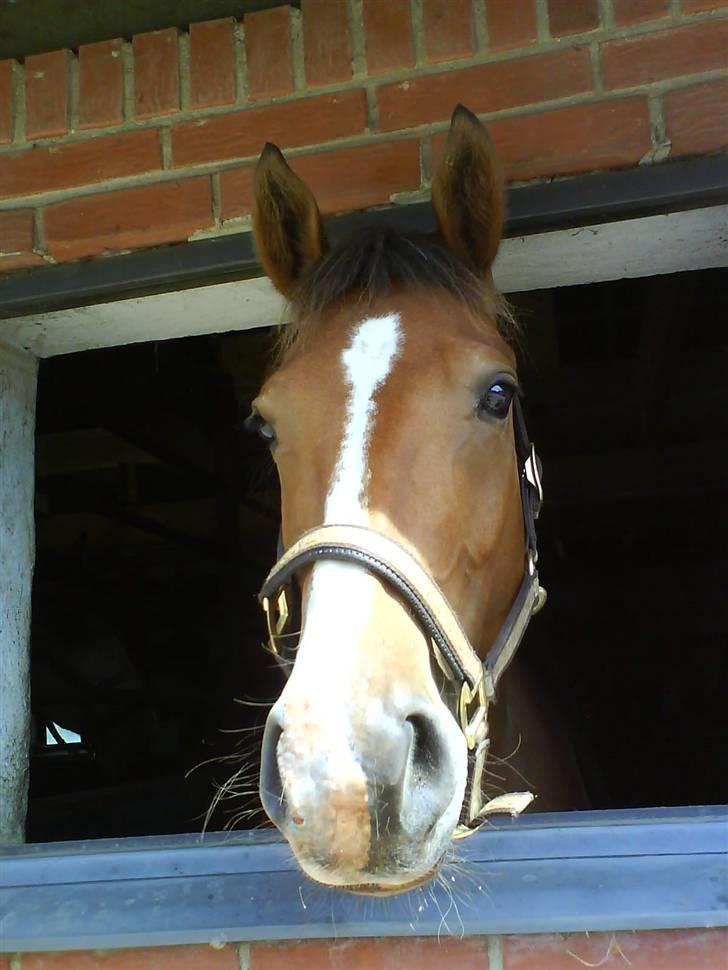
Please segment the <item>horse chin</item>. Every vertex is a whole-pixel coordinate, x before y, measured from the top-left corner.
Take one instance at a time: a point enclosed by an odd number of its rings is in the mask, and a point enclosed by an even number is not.
[[[370,876],[363,882],[361,876],[354,875],[349,879],[346,875],[335,876],[331,873],[318,871],[314,874],[306,869],[303,870],[311,881],[326,888],[335,889],[357,895],[384,898],[412,891],[426,885],[436,877],[445,857],[444,852],[439,860],[425,872],[413,878],[403,874],[406,878],[402,879],[400,875],[393,877],[388,877],[381,874]]]

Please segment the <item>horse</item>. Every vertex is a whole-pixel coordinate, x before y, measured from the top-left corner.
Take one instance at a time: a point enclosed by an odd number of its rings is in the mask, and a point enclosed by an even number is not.
[[[265,811],[287,840],[303,872],[318,884],[381,896],[416,888],[436,875],[452,839],[480,828],[490,809],[520,811],[533,796],[526,792],[489,799],[495,776],[506,793],[528,781],[544,810],[580,807],[584,794],[568,740],[541,692],[513,655],[532,612],[541,605],[545,594],[538,584],[535,521],[540,503],[540,464],[525,432],[514,346],[518,328],[493,283],[492,270],[504,223],[503,176],[490,139],[477,117],[458,104],[431,184],[437,235],[421,238],[373,227],[329,248],[316,200],[274,145],[266,144],[256,165],[252,230],[263,269],[291,311],[276,365],[255,399],[247,424],[270,446],[281,486],[280,557],[261,590],[271,648],[287,671],[285,686],[267,716],[261,752],[260,795]]]

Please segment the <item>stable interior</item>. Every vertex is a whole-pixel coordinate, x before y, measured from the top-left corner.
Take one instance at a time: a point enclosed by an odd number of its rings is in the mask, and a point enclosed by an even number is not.
[[[171,833],[265,825],[255,791],[255,757],[268,704],[282,687],[281,675],[261,645],[265,633],[255,594],[276,553],[279,490],[266,447],[240,427],[267,367],[274,333],[259,330],[120,347],[53,358],[40,364],[37,427],[37,556],[33,587],[32,660],[33,731],[28,839],[38,841]],[[721,765],[726,685],[727,566],[728,414],[725,380],[728,358],[728,270],[709,270],[520,294],[513,302],[525,330],[520,366],[529,431],[543,459],[546,499],[539,525],[540,565],[550,602],[532,624],[520,650],[564,713],[594,809],[728,803],[728,781]],[[245,762],[250,792],[209,807],[216,789]]]

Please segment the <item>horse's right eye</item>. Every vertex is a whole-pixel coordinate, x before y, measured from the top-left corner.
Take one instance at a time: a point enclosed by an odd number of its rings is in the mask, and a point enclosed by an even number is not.
[[[516,392],[515,386],[508,380],[499,378],[492,383],[478,401],[477,409],[478,415],[497,419],[502,421],[506,418],[513,398]]]
[[[271,424],[266,421],[259,412],[253,411],[245,421],[244,426],[246,430],[256,433],[270,448],[276,443],[276,437],[275,432]]]

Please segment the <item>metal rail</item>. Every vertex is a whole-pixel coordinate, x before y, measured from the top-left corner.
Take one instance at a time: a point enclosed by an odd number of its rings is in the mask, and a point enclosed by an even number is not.
[[[341,937],[554,932],[728,926],[728,806],[693,808],[653,809],[533,816],[496,822],[457,849],[459,858],[444,867],[442,885],[387,899],[365,899],[315,886],[299,874],[286,845],[273,834],[258,832],[142,838],[0,848],[0,949],[8,952],[126,947],[187,943]]]

